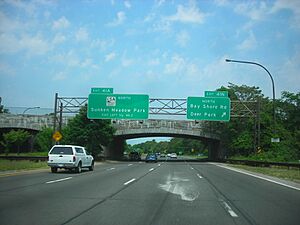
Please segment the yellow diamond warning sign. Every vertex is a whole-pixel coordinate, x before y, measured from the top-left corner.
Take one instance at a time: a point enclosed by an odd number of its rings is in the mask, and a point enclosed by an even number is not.
[[[59,131],[57,131],[52,135],[54,136],[52,136],[55,141],[58,142],[60,139],[61,141],[62,135]]]

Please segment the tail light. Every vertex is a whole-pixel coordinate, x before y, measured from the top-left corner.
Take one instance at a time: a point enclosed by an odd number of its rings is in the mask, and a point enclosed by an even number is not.
[[[77,161],[76,160],[76,157],[74,155],[73,157],[73,162]]]

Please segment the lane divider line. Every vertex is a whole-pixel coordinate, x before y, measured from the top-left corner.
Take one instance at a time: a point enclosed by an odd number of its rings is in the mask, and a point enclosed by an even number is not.
[[[114,168],[111,168],[107,169],[107,171],[110,171],[116,169]]]
[[[150,172],[154,170],[154,168],[152,168],[148,170],[150,171]]]
[[[289,185],[276,181],[263,177],[256,175],[246,172],[232,168],[220,165],[214,164],[212,164],[229,170],[230,170],[240,173],[251,176],[257,178],[267,181],[283,186],[294,189],[295,190],[296,190],[300,191],[300,188],[299,188]]]
[[[66,177],[68,178],[64,178],[56,180],[46,182],[46,184],[49,184],[58,182],[65,181],[73,178],[71,177]]]
[[[238,216],[231,208],[225,201],[221,200],[222,203],[224,207],[230,215],[232,217],[238,217]]]
[[[128,164],[128,166],[132,166],[134,164]]]
[[[196,175],[201,179],[204,178],[199,174]]]
[[[193,166],[192,168],[191,166],[190,169],[194,170]]]
[[[137,179],[134,178],[124,183],[124,185],[127,185],[135,181]]]

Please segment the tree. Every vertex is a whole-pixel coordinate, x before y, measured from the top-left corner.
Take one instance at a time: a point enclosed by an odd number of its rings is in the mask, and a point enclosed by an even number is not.
[[[29,138],[30,136],[29,132],[28,132],[24,130],[20,130],[14,131],[16,130],[11,130],[10,132],[3,134],[4,141],[3,145],[4,145],[6,149],[6,153],[11,152],[12,152],[14,147],[16,146],[17,148],[17,152],[19,155],[21,145],[25,143]]]
[[[102,146],[108,146],[112,141],[115,130],[111,125],[110,120],[91,120],[87,118],[87,106],[85,106],[80,109],[79,115],[78,113],[73,119],[71,119],[67,126],[62,132],[64,137],[62,141],[64,143],[84,146],[88,148],[86,149],[92,153],[92,154],[97,155],[102,151]]]
[[[44,152],[49,151],[52,145],[53,139],[52,141],[53,129],[45,127],[36,135],[35,144],[38,151]]]

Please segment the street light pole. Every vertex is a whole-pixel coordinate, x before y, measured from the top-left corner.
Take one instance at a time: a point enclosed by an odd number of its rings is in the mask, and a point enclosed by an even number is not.
[[[41,108],[39,106],[37,107],[31,107],[27,108],[23,111],[22,115],[26,114],[24,113],[27,112],[28,110],[35,109]]]
[[[249,64],[256,65],[264,69],[268,74],[270,78],[272,83],[273,97],[273,135],[275,132],[275,122],[276,124],[275,115],[275,89],[274,80],[271,74],[267,69],[267,68],[260,64],[255,62],[247,61],[235,60],[229,59],[225,59],[226,62],[241,63],[245,64]]]

